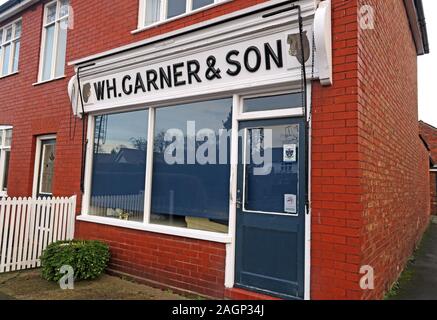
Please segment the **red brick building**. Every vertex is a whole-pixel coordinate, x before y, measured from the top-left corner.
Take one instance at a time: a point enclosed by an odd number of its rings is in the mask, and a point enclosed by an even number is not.
[[[76,238],[100,239],[111,245],[111,271],[154,284],[221,298],[253,297],[261,294],[274,297],[306,299],[380,299],[398,277],[430,221],[429,156],[419,136],[417,101],[417,56],[429,52],[421,0],[330,0],[271,1],[259,0],[125,0],[116,2],[72,0],[11,0],[0,7],[1,56],[0,61],[1,196],[58,196],[78,195]]]
[[[434,127],[420,120],[419,126],[420,124],[420,134],[430,152],[430,186],[431,208],[431,212],[433,215],[437,215],[437,128]]]

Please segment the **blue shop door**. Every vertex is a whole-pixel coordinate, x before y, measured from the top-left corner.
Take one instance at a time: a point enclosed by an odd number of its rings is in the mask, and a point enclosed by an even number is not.
[[[305,149],[305,122],[301,119],[280,119],[263,121],[249,121],[240,123],[239,154],[237,198],[236,272],[235,283],[237,287],[285,298],[294,299],[304,299],[305,199],[305,172],[306,168]]]

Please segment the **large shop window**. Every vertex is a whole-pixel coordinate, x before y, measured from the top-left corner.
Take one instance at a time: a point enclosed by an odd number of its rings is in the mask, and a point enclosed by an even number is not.
[[[69,13],[69,0],[56,0],[45,5],[44,15],[42,43],[40,72],[39,81],[46,81],[64,76],[66,54],[67,36]]]
[[[94,149],[93,154],[92,186],[90,210],[88,214],[134,221],[144,221],[144,199],[148,120],[148,110],[139,111],[99,116],[95,117]]]
[[[214,4],[222,2],[227,0],[141,0],[140,11],[140,27],[144,27],[152,25],[198,10],[205,9]]]
[[[21,18],[11,24],[4,27],[0,29],[0,76],[6,76],[17,72],[20,52],[20,45],[21,31],[22,27]]]
[[[0,196],[6,196],[8,187],[8,178],[10,158],[11,147],[12,137],[12,128],[3,126],[0,126]]]
[[[230,162],[230,131],[232,123],[232,99],[225,99],[157,109],[155,127],[151,222],[157,224],[164,224],[181,227],[227,233],[229,204]]]
[[[145,110],[115,114],[96,116],[94,126],[94,142],[90,206],[88,214],[98,216],[148,223],[215,232],[228,233],[229,207],[230,161],[230,131],[232,123],[232,99],[221,99],[182,105],[157,108],[152,112]],[[146,171],[150,172],[152,190],[145,190]],[[149,116],[154,129],[153,137],[147,137]],[[150,213],[149,222],[144,217],[145,212]],[[153,146],[147,147],[152,138]],[[146,163],[147,158],[154,160],[150,163]]]

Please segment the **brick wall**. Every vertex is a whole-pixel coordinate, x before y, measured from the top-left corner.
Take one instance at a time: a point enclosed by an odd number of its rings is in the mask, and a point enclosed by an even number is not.
[[[433,215],[437,215],[437,172],[431,172],[430,175],[430,188],[431,208],[431,214]]]
[[[312,181],[312,244],[311,293],[313,299],[380,299],[397,278],[421,237],[429,221],[428,155],[419,137],[417,107],[417,81],[416,52],[402,0],[379,1],[358,1],[333,0],[333,44],[334,86],[323,89],[318,83],[313,84]],[[376,12],[375,30],[360,30],[357,12],[362,5],[372,5]],[[364,265],[371,265],[375,270],[375,290],[364,291],[359,287],[360,269]]]
[[[361,291],[358,285],[358,273],[361,256],[362,198],[362,186],[360,166],[360,157],[357,140],[358,132],[358,62],[357,1],[343,0],[335,0],[332,2],[334,85],[330,87],[321,87],[316,81],[313,85],[312,144],[312,228],[311,295],[312,299],[357,299],[361,297]]]
[[[213,297],[224,298],[224,279],[225,245],[203,241],[150,233],[115,227],[82,222],[77,225],[76,237],[83,239],[94,239],[101,240],[109,244],[111,248],[111,256],[110,269],[122,272],[159,283]]]
[[[364,299],[381,298],[396,280],[416,246],[429,222],[429,187],[428,183],[429,155],[419,137],[418,118],[416,49],[411,35],[403,0],[359,0],[360,5],[371,5],[375,11],[375,30],[359,30],[359,90],[358,97],[359,127],[360,169],[362,173],[363,205],[362,253],[360,262],[364,265],[371,265],[375,270],[375,290],[364,292]]]

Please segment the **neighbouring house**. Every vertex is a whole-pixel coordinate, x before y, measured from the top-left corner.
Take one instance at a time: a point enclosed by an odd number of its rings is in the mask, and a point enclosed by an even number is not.
[[[111,246],[110,271],[149,283],[217,298],[356,299],[381,299],[397,279],[430,221],[429,155],[419,136],[417,98],[417,56],[429,52],[423,7],[421,0],[268,0],[125,0],[121,1],[85,0],[10,0],[0,7],[0,191],[2,196],[78,196],[75,238],[100,239]],[[374,290],[361,286],[359,281],[373,268]]]
[[[430,156],[430,186],[431,208],[431,212],[433,215],[437,215],[437,128],[434,127],[425,122],[421,121],[419,122],[420,128],[420,134],[425,143],[429,150]]]

